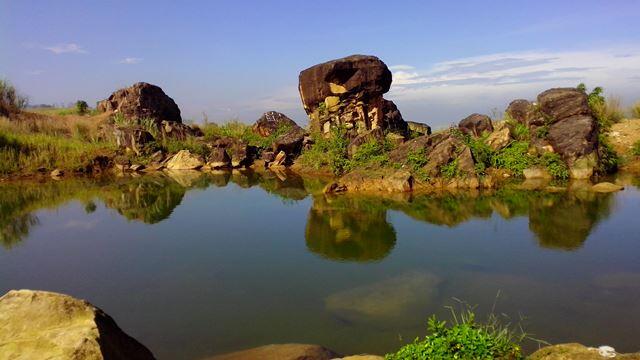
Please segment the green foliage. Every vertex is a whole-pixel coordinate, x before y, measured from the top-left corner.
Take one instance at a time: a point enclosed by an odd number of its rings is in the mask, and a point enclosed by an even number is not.
[[[546,139],[549,133],[549,125],[543,125],[545,126],[538,127],[536,130],[536,137],[540,139]]]
[[[569,174],[568,167],[562,159],[559,154],[555,153],[548,152],[544,153],[540,159],[540,162],[555,179],[560,179],[565,180],[569,178]]]
[[[640,156],[640,140],[639,140],[635,142],[632,147],[632,154],[636,156]]]
[[[171,153],[176,153],[181,150],[189,150],[192,154],[196,154],[201,156],[205,159],[210,153],[210,148],[204,143],[199,141],[189,136],[186,140],[167,139],[162,143],[162,147],[166,152]]]
[[[604,91],[602,87],[595,87],[592,91],[588,93],[585,84],[579,84],[577,89],[586,93],[587,93],[588,104],[594,116],[600,125],[601,131],[605,132],[608,131],[613,124],[618,122],[623,119],[624,115],[620,106],[620,101],[618,98],[610,97],[607,99],[603,96]]]
[[[523,170],[535,164],[536,162],[535,158],[528,153],[529,146],[529,142],[523,141],[516,141],[509,146],[501,150],[492,157],[492,166],[499,168],[506,169],[517,175],[522,175]]]
[[[515,122],[514,126],[513,127],[513,135],[515,139],[521,141],[525,141],[529,140],[530,136],[530,132],[528,127],[525,125],[519,122]]]
[[[387,153],[391,145],[386,141],[381,143],[375,140],[371,140],[359,146],[346,166],[345,170],[349,171],[357,168],[372,167],[380,167],[386,165],[389,159]]]
[[[232,120],[220,125],[213,123],[205,123],[201,128],[204,134],[205,139],[212,140],[223,137],[228,137],[240,140],[262,149],[269,148],[277,138],[287,133],[292,128],[287,125],[283,125],[277,128],[276,131],[267,137],[263,137],[253,131],[252,127],[249,125],[236,120]]]
[[[484,174],[485,170],[492,165],[492,161],[494,154],[494,150],[485,142],[489,134],[486,134],[478,138],[468,137],[465,143],[470,149],[472,153],[473,158],[475,162],[475,172],[479,175]]]
[[[444,165],[440,168],[440,172],[442,176],[446,179],[452,179],[457,177],[460,175],[460,171],[458,165],[458,159],[454,159],[454,160]]]
[[[88,105],[86,101],[82,100],[78,100],[75,105],[76,110],[77,114],[81,115],[85,115],[87,113],[88,109]]]
[[[471,308],[457,314],[452,310],[453,324],[447,327],[447,321],[440,321],[434,316],[429,318],[427,327],[429,334],[424,339],[416,338],[414,342],[404,346],[395,353],[387,354],[385,360],[446,360],[450,359],[473,360],[516,359],[524,359],[519,343],[527,337],[523,332],[518,333],[508,325],[502,325],[496,316],[490,315],[486,323],[478,323]]]
[[[600,160],[598,172],[602,173],[611,173],[617,170],[620,160],[618,155],[609,142],[609,141],[605,133],[600,133],[598,136],[599,141],[598,154]]]
[[[8,116],[9,114],[17,112],[25,108],[28,103],[28,99],[24,96],[20,95],[12,84],[6,80],[0,79],[0,116]]]
[[[327,138],[322,135],[318,133],[312,134],[314,144],[310,149],[303,151],[301,159],[302,163],[315,169],[319,169],[325,166],[329,166],[334,174],[338,175],[343,173],[349,167],[349,160],[347,156],[347,148],[349,143],[345,129],[341,127],[333,128]]]

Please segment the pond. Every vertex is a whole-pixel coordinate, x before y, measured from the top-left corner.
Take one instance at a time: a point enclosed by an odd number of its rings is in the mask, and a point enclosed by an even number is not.
[[[23,288],[57,291],[88,300],[110,314],[126,332],[150,348],[159,359],[196,359],[264,344],[294,342],[320,344],[345,354],[366,352],[384,354],[426,333],[426,320],[431,313],[447,318],[449,307],[463,301],[476,306],[481,315],[492,311],[515,323],[520,322],[532,336],[552,343],[576,341],[590,345],[608,344],[621,351],[637,351],[637,335],[640,331],[640,191],[633,185],[616,194],[597,194],[583,191],[547,192],[502,189],[493,192],[379,197],[321,195],[322,182],[286,173],[235,172],[231,173],[186,172],[139,177],[10,183],[0,184],[0,292]]]

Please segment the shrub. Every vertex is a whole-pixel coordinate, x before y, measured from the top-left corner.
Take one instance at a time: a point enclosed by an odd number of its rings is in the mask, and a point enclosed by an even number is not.
[[[326,137],[318,133],[311,134],[315,144],[310,149],[303,151],[301,159],[303,164],[319,169],[328,165],[334,174],[339,175],[345,171],[349,163],[347,156],[348,139],[346,135],[346,130],[342,127],[332,128],[330,135]]]
[[[599,140],[598,155],[600,159],[598,172],[602,173],[611,173],[617,170],[619,163],[619,157],[608,140],[606,134],[600,133],[598,137]]]
[[[17,112],[25,108],[28,103],[28,99],[18,93],[14,86],[9,82],[5,80],[0,79],[0,116],[8,116],[13,113]]]
[[[535,164],[535,158],[528,153],[529,143],[525,141],[517,141],[497,153],[492,158],[492,166],[499,168],[506,169],[517,175],[522,175],[523,170]]]
[[[457,177],[461,174],[460,173],[458,165],[458,159],[454,159],[454,160],[444,165],[440,168],[440,172],[442,176],[446,179],[452,179]]]
[[[429,176],[423,168],[428,162],[427,152],[425,148],[421,148],[416,150],[410,151],[407,153],[406,164],[409,168],[414,176],[418,179],[424,181],[429,181]]]
[[[594,116],[598,122],[602,131],[606,132],[613,124],[618,122],[624,118],[620,103],[620,99],[616,97],[609,97],[607,100],[603,95],[604,91],[602,87],[595,87],[592,91],[587,94],[588,102],[590,108]],[[577,89],[586,93],[587,91],[585,84],[579,84]]]
[[[395,353],[387,354],[385,360],[437,360],[460,359],[476,360],[509,359],[524,359],[519,343],[526,339],[526,334],[521,330],[517,331],[508,325],[502,325],[495,315],[491,315],[485,324],[479,323],[475,320],[475,315],[470,308],[458,314],[452,313],[453,322],[451,326],[447,326],[447,321],[440,321],[434,316],[429,318],[427,327],[429,335],[422,339],[416,338],[414,342],[404,346]]]
[[[522,123],[516,122],[513,127],[514,133],[513,131],[513,135],[516,140],[525,141],[529,140],[530,136],[530,132],[528,127]]]
[[[479,175],[484,174],[486,168],[492,166],[492,160],[494,155],[494,151],[486,142],[486,138],[489,136],[486,134],[481,137],[477,138],[467,137],[466,144],[469,147],[475,162],[475,172]]]
[[[201,126],[205,139],[211,140],[223,137],[229,137],[244,141],[250,145],[260,148],[269,148],[275,140],[280,136],[288,132],[292,128],[287,125],[280,126],[274,133],[267,137],[263,137],[253,131],[252,127],[235,119],[220,125],[208,122]]]
[[[77,114],[81,115],[85,115],[87,113],[88,109],[88,105],[86,101],[82,100],[78,100],[75,105],[76,110]]]
[[[640,156],[640,140],[639,140],[635,142],[632,147],[632,154],[636,156]]]
[[[564,180],[569,178],[569,174],[568,167],[562,159],[559,154],[555,153],[548,152],[544,153],[540,159],[540,162],[555,179],[560,179]]]
[[[350,170],[370,166],[374,166],[379,167],[385,165],[389,159],[387,153],[390,146],[389,142],[379,142],[375,140],[371,140],[359,146],[348,163],[345,170]]]

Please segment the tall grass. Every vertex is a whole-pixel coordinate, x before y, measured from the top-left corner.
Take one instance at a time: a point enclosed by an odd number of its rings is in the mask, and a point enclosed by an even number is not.
[[[640,119],[640,101],[638,101],[631,107],[630,111],[631,115],[634,119]]]

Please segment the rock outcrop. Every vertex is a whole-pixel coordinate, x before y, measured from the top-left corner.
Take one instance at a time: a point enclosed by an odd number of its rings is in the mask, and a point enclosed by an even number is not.
[[[305,110],[310,118],[310,126],[312,131],[328,134],[332,128],[341,127],[346,128],[349,136],[353,137],[357,135],[376,128],[406,135],[407,131],[407,125],[394,103],[384,99],[382,95],[389,90],[392,80],[392,74],[386,65],[378,57],[361,55],[353,55],[347,57],[319,64],[302,71],[299,76],[299,91]]]
[[[252,127],[252,130],[259,135],[263,137],[268,137],[275,133],[279,130],[283,128],[297,127],[298,125],[291,119],[285,115],[281,113],[274,111],[270,111],[265,113],[256,121]]]
[[[166,164],[166,168],[170,170],[195,170],[199,169],[204,165],[204,161],[199,155],[193,154],[188,150],[181,150],[173,156]]]
[[[115,126],[113,129],[113,133],[118,147],[132,151],[138,155],[142,153],[145,145],[155,140],[152,134],[140,126]]]
[[[606,346],[602,346],[598,348],[587,347],[577,343],[569,343],[549,346],[542,348],[530,355],[527,359],[532,360],[603,360],[613,358],[623,360],[640,360],[640,353],[626,354],[617,353],[613,348]]]
[[[410,121],[407,121],[408,130],[413,133],[420,135],[431,135],[432,131],[431,127],[428,125],[423,123]]]
[[[154,359],[153,354],[143,345],[122,331],[111,317],[89,303],[66,295],[43,291],[21,290],[12,290],[0,298],[0,359],[68,359],[73,360],[124,359],[141,360]]]
[[[163,120],[178,122],[182,122],[180,110],[174,100],[165,94],[163,90],[158,86],[142,82],[140,82],[128,87],[115,91],[109,98],[98,103],[97,109],[102,112],[110,112],[122,114],[126,119],[137,120],[148,118],[152,118],[158,123]]]
[[[486,115],[474,113],[464,119],[460,120],[458,127],[463,133],[471,135],[476,137],[481,136],[484,132],[493,132],[493,127],[491,119]]]

